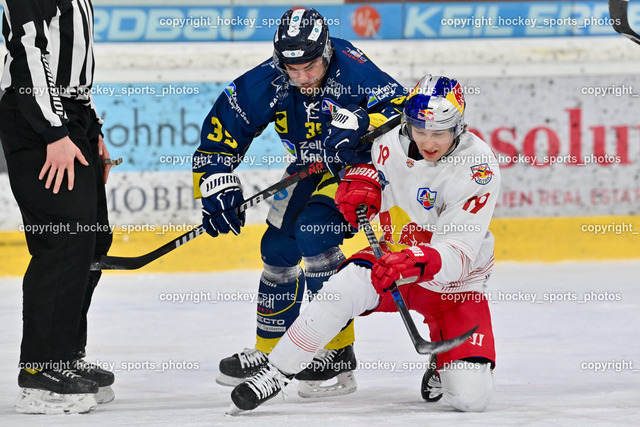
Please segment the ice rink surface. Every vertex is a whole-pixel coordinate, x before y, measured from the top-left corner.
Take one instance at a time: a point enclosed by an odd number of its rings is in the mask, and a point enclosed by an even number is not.
[[[27,416],[14,413],[13,404],[18,392],[16,377],[21,329],[21,295],[19,278],[0,278],[0,422],[3,426],[78,425],[122,426],[145,425],[303,425],[308,426],[471,425],[637,425],[640,412],[640,261],[542,264],[498,264],[490,281],[490,294],[498,361],[494,372],[495,394],[487,412],[476,414],[457,413],[440,403],[428,404],[422,401],[418,388],[427,359],[415,352],[398,314],[378,314],[356,320],[356,343],[358,392],[347,396],[317,400],[299,399],[292,384],[287,389],[287,400],[278,397],[251,412],[232,417],[225,416],[231,389],[215,384],[219,360],[254,343],[255,303],[238,299],[255,299],[259,271],[200,274],[105,274],[96,292],[90,318],[88,359],[116,369],[116,400],[87,415],[47,416]],[[426,325],[420,325],[424,336],[428,336]]]

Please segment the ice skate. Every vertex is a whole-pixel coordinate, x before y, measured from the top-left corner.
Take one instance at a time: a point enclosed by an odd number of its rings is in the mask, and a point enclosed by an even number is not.
[[[357,388],[357,384],[353,372],[357,366],[353,345],[350,345],[341,349],[331,350],[323,349],[316,355],[308,368],[299,373],[294,377],[299,380],[298,389],[299,397],[310,398],[336,396],[343,395],[355,392]],[[327,384],[327,381],[332,380],[333,378],[337,379],[335,383]]]
[[[98,391],[98,383],[84,378],[69,369],[31,370],[21,369],[18,378],[18,384],[21,388],[19,395],[14,405],[17,412],[28,414],[71,414],[91,412],[97,405],[95,395]]]
[[[252,349],[246,348],[241,352],[221,360],[219,366],[220,373],[216,379],[216,382],[221,385],[235,387],[258,373],[267,363],[267,354],[260,351],[254,348]]]
[[[234,388],[231,394],[232,403],[227,412],[228,415],[234,415],[244,411],[253,410],[266,401],[276,396],[281,390],[287,386],[293,377],[293,375],[287,375],[278,370],[274,365],[267,363],[257,374]]]
[[[82,358],[73,362],[73,367],[76,373],[82,377],[97,382],[99,389],[95,396],[96,402],[99,404],[109,403],[115,399],[115,394],[111,386],[115,380],[115,375],[111,372],[100,368],[95,364],[85,362]]]

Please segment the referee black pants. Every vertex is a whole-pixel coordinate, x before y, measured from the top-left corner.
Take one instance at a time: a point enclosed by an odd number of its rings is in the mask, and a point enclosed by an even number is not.
[[[45,162],[47,145],[40,134],[35,133],[17,107],[15,93],[7,92],[0,102],[0,137],[6,158],[11,188],[21,211],[28,249],[32,257],[23,279],[23,331],[20,359],[21,365],[36,362],[64,362],[84,357],[87,338],[87,315],[93,292],[102,273],[89,271],[93,259],[107,253],[112,241],[112,235],[109,227],[102,165],[98,152],[99,125],[92,119],[89,107],[73,101],[63,101],[69,120],[67,124],[71,140],[78,146],[90,165],[85,167],[76,160],[74,190],[68,191],[66,174],[58,195],[52,193],[52,189],[45,189],[46,176],[41,182],[37,177]]]

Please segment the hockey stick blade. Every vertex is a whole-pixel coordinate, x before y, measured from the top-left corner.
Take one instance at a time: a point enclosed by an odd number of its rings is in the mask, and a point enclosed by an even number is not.
[[[626,37],[630,40],[640,45],[640,35],[631,28],[628,19],[628,8],[629,0],[609,0],[609,12],[614,30]]]
[[[141,268],[155,260],[201,235],[205,233],[202,225],[201,225],[182,235],[151,252],[137,257],[124,257],[104,255],[97,261],[93,262],[90,267],[91,271],[108,270],[132,270]],[[238,208],[240,213],[274,195],[311,175],[325,171],[323,162],[315,162],[303,166],[298,172],[261,191],[248,199]],[[391,118],[381,125],[361,137],[358,145],[363,145],[371,142],[376,138],[396,127],[401,123],[401,114]]]
[[[462,344],[466,341],[476,332],[480,325],[475,325],[472,329],[457,337],[452,339],[440,342],[431,342],[424,340],[419,341],[413,344],[419,354],[437,354],[446,352]]]
[[[436,342],[427,341],[421,337],[413,320],[407,308],[403,298],[396,284],[394,284],[390,290],[406,328],[408,331],[414,347],[419,354],[439,354],[450,350],[460,345],[470,338],[475,332],[478,329],[479,325],[474,326],[472,329],[461,335],[449,340]]]
[[[98,262],[93,262],[91,265],[91,271],[106,270],[131,270],[138,269],[192,240],[204,233],[204,227],[200,225],[157,249],[151,252],[141,256],[135,257],[102,256]]]
[[[394,283],[389,289],[406,328],[413,343],[414,347],[419,354],[436,354],[448,351],[458,346],[463,343],[472,336],[474,332],[478,329],[479,325],[459,336],[449,340],[438,342],[431,342],[422,338],[409,311],[396,283]],[[377,260],[384,254],[367,217],[367,207],[361,204],[356,210],[359,227],[364,230],[365,234],[375,256]]]

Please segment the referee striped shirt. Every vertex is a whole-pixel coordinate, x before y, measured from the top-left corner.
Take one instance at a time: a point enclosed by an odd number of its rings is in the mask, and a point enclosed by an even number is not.
[[[93,8],[90,0],[3,0],[4,11],[3,20],[3,35],[8,52],[5,61],[0,87],[8,92],[15,92],[21,112],[37,133],[42,134],[47,144],[68,135],[66,124],[67,120],[61,98],[72,99],[90,107],[95,120],[102,123],[93,103],[91,92],[94,68],[93,43]]]

